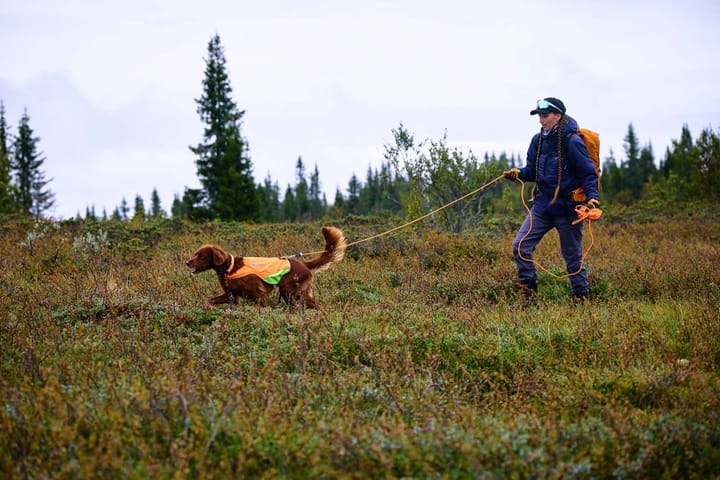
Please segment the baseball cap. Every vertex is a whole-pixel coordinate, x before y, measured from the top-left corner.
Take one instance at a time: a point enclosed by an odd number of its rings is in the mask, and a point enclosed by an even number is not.
[[[564,103],[560,100],[554,97],[548,97],[537,101],[535,109],[530,112],[530,115],[541,114],[554,113],[565,114],[566,110]]]

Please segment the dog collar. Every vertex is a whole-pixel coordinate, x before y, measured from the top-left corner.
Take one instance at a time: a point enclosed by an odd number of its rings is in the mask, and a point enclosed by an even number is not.
[[[231,253],[230,256],[230,260],[231,258],[230,264],[226,272],[226,275],[230,273],[232,270],[234,266],[234,257]]]

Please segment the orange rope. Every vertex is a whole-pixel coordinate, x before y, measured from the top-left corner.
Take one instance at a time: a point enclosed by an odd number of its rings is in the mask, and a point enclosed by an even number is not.
[[[567,273],[563,275],[558,275],[543,267],[540,263],[533,259],[527,259],[522,256],[521,251],[521,244],[532,230],[532,224],[533,220],[531,212],[525,200],[525,183],[518,178],[517,181],[521,183],[521,197],[522,203],[528,214],[529,222],[529,229],[523,236],[518,243],[517,250],[518,255],[521,260],[532,263],[538,268],[555,278],[560,279],[564,279],[579,274],[582,270],[588,255],[594,244],[594,237],[591,226],[593,221],[599,219],[603,212],[597,208],[593,208],[583,205],[576,206],[575,211],[579,217],[571,224],[576,224],[584,221],[588,221],[588,230],[590,237],[590,243],[588,247],[585,251],[582,256],[580,265],[577,271],[572,273]]]

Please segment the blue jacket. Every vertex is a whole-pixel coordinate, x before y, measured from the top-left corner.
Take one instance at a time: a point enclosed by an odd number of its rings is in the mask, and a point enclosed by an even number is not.
[[[528,182],[536,182],[537,191],[533,206],[536,213],[541,215],[558,216],[564,215],[575,216],[574,208],[577,204],[569,197],[572,191],[582,186],[587,199],[599,199],[598,186],[598,177],[593,162],[583,141],[577,133],[578,125],[574,119],[566,115],[567,123],[563,131],[562,147],[563,151],[560,178],[560,190],[557,200],[551,205],[558,182],[558,128],[542,139],[540,157],[536,156],[541,133],[537,133],[533,138],[527,153],[526,166],[520,170],[519,179]]]

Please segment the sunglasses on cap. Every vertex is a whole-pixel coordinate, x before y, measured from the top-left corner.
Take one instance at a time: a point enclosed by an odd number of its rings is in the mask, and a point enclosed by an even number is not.
[[[547,109],[552,108],[556,110],[558,112],[562,113],[562,109],[552,103],[548,101],[543,99],[544,100],[538,100],[537,103],[537,107],[539,110],[542,109]]]

